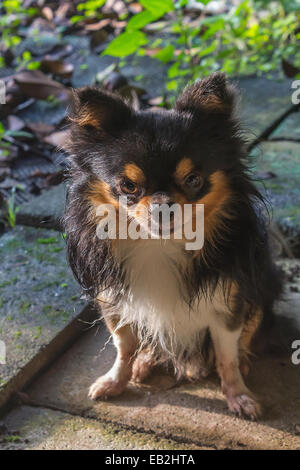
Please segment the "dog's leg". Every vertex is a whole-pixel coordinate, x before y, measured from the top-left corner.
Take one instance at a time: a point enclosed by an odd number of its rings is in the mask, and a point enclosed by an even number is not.
[[[133,367],[132,376],[132,380],[139,383],[144,381],[150,373],[152,368],[157,364],[158,360],[154,352],[150,347],[146,347],[138,354],[134,362]]]
[[[116,326],[118,322],[116,318],[106,319],[106,323],[112,335],[115,346],[117,350],[117,355],[113,367],[104,375],[96,380],[89,389],[89,397],[93,399],[100,397],[115,396],[121,394],[124,389],[131,378],[135,352],[137,348],[137,338],[129,325],[126,325],[116,330]]]
[[[258,418],[260,414],[260,407],[255,398],[245,385],[239,369],[239,343],[242,327],[232,331],[229,330],[219,321],[210,327],[216,355],[216,359],[217,369],[221,379],[222,390],[226,397],[229,409],[240,416],[244,415],[254,420]]]
[[[251,344],[254,337],[262,321],[263,313],[261,309],[257,308],[245,325],[243,327],[240,338],[239,342],[240,348],[240,370],[243,376],[246,377],[249,371],[249,356],[251,353]]]

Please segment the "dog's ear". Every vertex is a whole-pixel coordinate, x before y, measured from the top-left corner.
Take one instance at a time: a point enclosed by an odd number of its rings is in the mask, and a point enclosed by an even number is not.
[[[96,87],[87,87],[73,91],[73,100],[69,117],[70,121],[80,128],[93,131],[98,131],[104,133],[115,133],[119,130],[127,126],[133,114],[132,109],[119,97],[110,93],[102,91]]]
[[[195,113],[199,112],[204,113],[224,115],[230,116],[234,110],[234,106],[236,93],[234,87],[228,84],[224,73],[214,73],[208,77],[191,85],[186,87],[181,95],[176,102],[175,106],[175,110]]]

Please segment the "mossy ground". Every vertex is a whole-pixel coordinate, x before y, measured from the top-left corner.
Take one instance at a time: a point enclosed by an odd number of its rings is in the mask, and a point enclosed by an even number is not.
[[[60,233],[50,230],[17,227],[0,238],[0,256],[1,260],[0,273],[0,339],[5,341],[7,350],[7,365],[0,365],[0,374],[2,381],[2,385],[35,355],[38,350],[48,342],[79,312],[83,305],[80,299],[80,290],[74,280],[66,261],[65,250],[65,243]]]

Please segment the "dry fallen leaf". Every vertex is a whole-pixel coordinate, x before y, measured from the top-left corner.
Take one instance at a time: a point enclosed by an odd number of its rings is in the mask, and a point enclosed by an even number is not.
[[[62,3],[58,8],[56,11],[55,15],[55,19],[58,21],[60,21],[64,20],[68,12],[73,6],[71,3]]]
[[[45,56],[45,57],[41,62],[41,70],[45,72],[48,72],[59,75],[65,78],[70,78],[73,72],[74,68],[72,64],[64,62],[60,60],[51,59],[49,56]]]
[[[25,127],[25,124],[23,120],[22,120],[18,117],[14,115],[9,115],[7,119],[8,119],[8,129],[11,131],[19,131]]]
[[[29,127],[37,136],[38,137],[43,137],[53,132],[55,128],[53,125],[42,123],[44,122],[32,122],[34,123],[29,122],[28,124],[27,122],[27,127]]]
[[[65,131],[61,131],[55,132],[51,134],[44,138],[44,141],[56,147],[64,148],[63,147],[69,135],[69,131],[67,130],[63,130]]]
[[[50,96],[54,96],[57,98],[64,100],[69,99],[71,93],[69,89],[65,87],[61,84],[49,78],[43,73],[37,70],[28,70],[17,73],[14,77],[14,80],[17,84],[22,92],[26,95],[38,99],[46,99]]]
[[[98,31],[105,27],[109,24],[111,23],[111,19],[107,18],[105,19],[103,19],[96,23],[88,24],[85,25],[85,29],[88,31]]]
[[[135,14],[140,13],[142,10],[142,5],[137,2],[135,2],[128,5],[128,8],[130,13]]]
[[[121,16],[127,13],[127,9],[125,3],[121,0],[106,0],[105,4],[102,9],[103,14],[104,13],[112,11],[111,10],[115,12],[119,16]]]
[[[48,21],[52,21],[53,19],[53,12],[50,7],[46,6],[42,8],[42,14]]]

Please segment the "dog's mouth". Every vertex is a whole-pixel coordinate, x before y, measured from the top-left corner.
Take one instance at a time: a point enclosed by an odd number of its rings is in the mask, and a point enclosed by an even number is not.
[[[176,225],[176,220],[175,220],[173,215],[172,214],[170,218],[166,219],[161,215],[160,215],[158,220],[151,220],[151,218],[148,219],[148,226],[147,228],[149,233],[152,234],[158,238],[168,238],[172,237],[177,230],[178,232],[178,222]]]
[[[168,221],[166,223],[163,219],[162,215],[160,214],[158,226],[159,228],[159,235],[161,236],[174,233],[175,226],[174,215],[170,213],[170,217]]]

